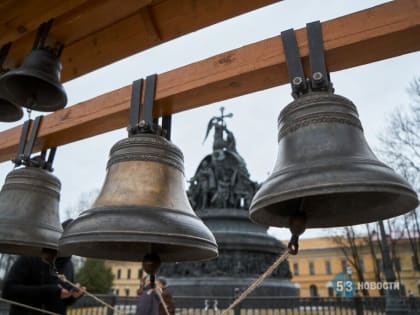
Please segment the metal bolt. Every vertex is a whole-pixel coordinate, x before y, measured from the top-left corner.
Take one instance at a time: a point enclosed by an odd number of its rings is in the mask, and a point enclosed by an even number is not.
[[[292,83],[293,85],[298,86],[299,86],[303,83],[303,79],[300,77],[295,77],[294,79],[293,77]]]
[[[312,78],[317,81],[319,81],[323,79],[323,76],[321,72],[315,72],[314,74],[313,72]]]

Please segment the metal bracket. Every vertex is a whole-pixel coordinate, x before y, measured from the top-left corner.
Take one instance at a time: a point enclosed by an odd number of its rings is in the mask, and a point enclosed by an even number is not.
[[[3,66],[9,52],[10,48],[12,44],[11,42],[7,43],[8,44],[3,45],[0,51],[0,74],[1,74],[7,71]]]
[[[130,104],[129,122],[128,131],[129,135],[133,135],[133,134],[137,133],[139,120],[140,108],[141,99],[143,88],[143,79],[135,80],[132,84],[131,105]]]
[[[308,89],[307,83],[305,77],[302,65],[299,51],[296,39],[295,32],[293,29],[290,29],[285,31],[281,32],[281,36],[283,44],[284,53],[285,53],[287,67],[289,75],[289,80],[291,84],[292,88],[292,97],[296,98],[303,94],[307,93]]]
[[[171,139],[171,132],[172,126],[171,128],[172,120],[172,115],[167,115],[169,116],[163,116],[162,121],[162,127],[164,131],[164,135],[166,139],[170,141]]]
[[[62,51],[64,47],[64,44],[60,42],[56,42],[56,47],[49,47],[45,46],[47,38],[51,28],[54,21],[54,19],[50,19],[49,21],[43,23],[39,26],[32,50],[39,49],[44,49],[49,51],[52,53],[58,58],[61,56]]]
[[[157,74],[154,74],[146,77],[146,80],[140,79],[133,82],[132,87],[132,93],[130,109],[129,124],[128,130],[129,136],[139,133],[154,133],[165,137],[170,141],[171,125],[171,116],[164,116],[162,119],[162,127],[157,124],[159,120],[153,118],[153,110],[156,86]],[[141,104],[141,98],[143,91],[143,85],[145,85],[144,92],[144,102]]]
[[[24,165],[31,167],[36,167],[48,170],[49,171],[53,171],[52,166],[56,151],[56,147],[51,148],[49,153],[48,160],[46,160],[47,150],[42,150],[41,155],[31,158],[32,151],[36,140],[40,125],[43,116],[38,116],[34,121],[30,119],[26,121],[23,126],[16,156],[12,162],[17,166]],[[30,124],[33,122],[28,142],[26,141],[28,136]]]
[[[315,91],[318,90],[324,91],[328,91],[332,90],[332,85],[330,81],[330,76],[327,70],[324,54],[323,39],[322,33],[322,29],[320,21],[317,21],[306,24],[308,43],[309,53],[309,57],[311,72],[310,83],[311,81],[311,89]]]
[[[296,98],[310,91],[333,91],[332,84],[330,80],[330,76],[327,70],[324,54],[323,40],[322,33],[322,29],[320,21],[316,21],[306,24],[309,52],[309,60],[311,72],[310,78],[306,79],[304,72],[294,30],[290,29],[282,32],[281,34],[288,72],[292,88],[292,96]]]

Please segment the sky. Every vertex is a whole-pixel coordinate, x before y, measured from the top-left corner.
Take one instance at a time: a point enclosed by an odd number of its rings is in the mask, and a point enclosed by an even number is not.
[[[68,82],[64,84],[69,100],[69,106],[130,84],[135,80],[154,73],[162,73],[212,56],[232,49],[278,35],[283,31],[290,28],[299,29],[305,27],[306,23],[318,20],[322,22],[386,2],[375,0],[286,0],[228,20],[181,37],[130,57]],[[202,158],[211,152],[212,136],[203,144],[204,137],[208,121],[220,113],[219,108],[223,106],[227,113],[233,113],[233,117],[227,120],[228,127],[236,137],[237,150],[245,159],[252,180],[263,182],[272,170],[277,153],[277,117],[282,108],[292,101],[289,84],[216,103],[172,115],[172,141],[184,152],[186,180],[191,178]],[[330,74],[336,93],[351,99],[357,107],[368,144],[374,149],[379,147],[378,136],[386,127],[389,114],[408,105],[409,99],[406,89],[413,78],[420,75],[420,53],[417,52]],[[61,219],[67,218],[65,210],[77,208],[80,199],[101,188],[105,175],[109,151],[115,142],[127,136],[126,129],[118,130],[66,145],[58,148],[54,165],[54,174],[61,180],[62,186],[60,208]],[[14,168],[11,162],[0,163],[0,182],[4,181],[5,176]],[[291,236],[287,229],[273,228],[269,232],[282,239],[287,239]],[[312,237],[325,235],[329,229],[310,229],[302,237]],[[0,132],[26,121],[27,116],[18,123],[0,123]],[[33,118],[41,113],[33,112]]]

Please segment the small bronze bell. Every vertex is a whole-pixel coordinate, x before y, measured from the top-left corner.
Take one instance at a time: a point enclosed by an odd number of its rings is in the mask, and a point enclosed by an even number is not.
[[[14,254],[32,256],[41,256],[43,249],[57,250],[59,238],[62,232],[59,216],[59,204],[61,183],[51,172],[56,148],[52,148],[47,161],[45,162],[46,150],[42,151],[40,156],[30,158],[42,116],[35,118],[28,145],[26,140],[31,120],[26,121],[22,128],[21,138],[16,158],[13,162],[16,166],[25,165],[24,167],[16,168],[9,173],[0,192],[0,252]]]
[[[119,141],[111,150],[110,157],[107,167],[108,172],[101,192],[92,208],[81,213],[64,232],[59,244],[60,253],[107,259],[140,261],[146,253],[157,253],[162,261],[204,260],[217,257],[217,246],[213,235],[200,219],[196,216],[189,203],[184,186],[183,165],[183,155],[177,147],[164,138],[155,134],[141,133]]]
[[[61,184],[57,178],[46,170],[32,167],[17,168],[8,174],[0,194],[0,252],[14,254],[32,256],[40,256],[42,248],[48,248],[57,250],[59,237],[61,236],[62,230],[59,217],[59,201]]]
[[[54,111],[65,107],[67,103],[67,97],[61,82],[60,84],[61,64],[60,59],[47,49],[36,49],[31,51],[19,68],[11,70],[4,74],[0,79],[0,83],[10,101],[15,104],[35,110],[45,112]]]

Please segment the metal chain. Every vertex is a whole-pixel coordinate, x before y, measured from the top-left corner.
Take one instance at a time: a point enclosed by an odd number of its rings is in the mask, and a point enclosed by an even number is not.
[[[224,315],[231,310],[237,305],[241,302],[253,291],[264,281],[264,279],[271,275],[274,270],[284,261],[291,255],[290,251],[288,250],[279,257],[264,273],[245,290],[228,308],[222,311],[221,315]]]
[[[117,313],[124,314],[126,313],[124,312],[116,309],[116,308],[109,304],[92,294],[85,290],[84,293],[85,294],[110,309]],[[58,275],[57,275],[60,280],[71,285],[72,286],[77,289],[80,289],[77,285],[68,280],[65,276],[65,275],[60,274]]]
[[[0,301],[10,304],[19,306],[25,308],[33,310],[47,314],[56,315],[61,315],[58,313],[53,312],[38,308],[28,305],[13,301],[6,299],[0,297]]]

